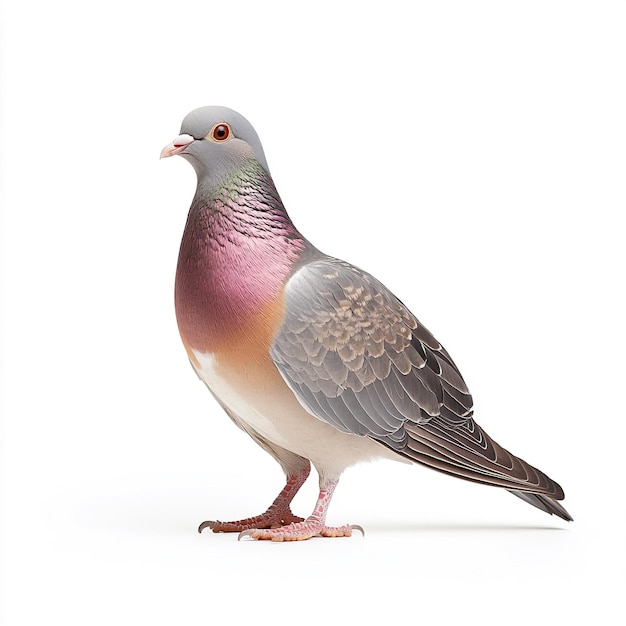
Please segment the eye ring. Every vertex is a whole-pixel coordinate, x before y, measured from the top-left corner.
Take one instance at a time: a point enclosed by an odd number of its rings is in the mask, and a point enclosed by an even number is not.
[[[229,139],[232,133],[230,126],[226,122],[221,122],[214,125],[214,126],[209,133],[208,138],[218,143],[223,142]]]

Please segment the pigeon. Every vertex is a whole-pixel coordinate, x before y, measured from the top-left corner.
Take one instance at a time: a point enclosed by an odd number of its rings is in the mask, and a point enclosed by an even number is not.
[[[180,155],[192,165],[197,175],[197,185],[182,236],[175,279],[175,309],[179,333],[194,370],[232,421],[278,462],[286,475],[286,485],[263,514],[235,521],[204,521],[197,531],[232,532],[257,540],[294,541],[315,537],[346,537],[362,527],[355,525],[327,526],[325,516],[343,470],[361,462],[384,458],[419,464],[464,480],[503,488],[543,511],[569,521],[573,519],[559,502],[565,497],[562,488],[548,476],[500,446],[473,419],[473,399],[462,376],[448,352],[391,291],[366,271],[319,251],[292,223],[275,187],[259,137],[251,124],[238,112],[220,105],[197,108],[184,117],[179,135],[161,151],[161,158]],[[292,500],[309,475],[312,464],[319,475],[319,496],[311,515],[303,519],[292,512]]]

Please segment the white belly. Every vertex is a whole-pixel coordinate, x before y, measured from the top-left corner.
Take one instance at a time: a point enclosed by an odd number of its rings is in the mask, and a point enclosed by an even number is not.
[[[193,352],[199,365],[195,367],[198,374],[217,398],[233,413],[252,430],[268,441],[310,460],[320,473],[338,477],[345,468],[357,463],[379,457],[391,458],[397,460],[404,460],[380,444],[366,437],[342,433],[334,427],[310,414],[299,402],[277,371],[272,381],[263,383],[244,371],[238,370],[235,375],[219,365],[213,355]]]

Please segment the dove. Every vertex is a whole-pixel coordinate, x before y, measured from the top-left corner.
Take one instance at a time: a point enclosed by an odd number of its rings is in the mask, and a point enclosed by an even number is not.
[[[362,527],[356,525],[328,526],[326,520],[329,505],[343,471],[356,464],[382,458],[422,465],[454,477],[507,490],[533,506],[570,522],[572,518],[559,501],[565,497],[562,488],[545,474],[500,446],[473,419],[473,400],[464,379],[447,351],[396,296],[369,273],[318,250],[293,224],[274,185],[260,139],[251,124],[240,113],[222,106],[205,106],[192,111],[183,120],[179,135],[161,151],[161,158],[179,155],[192,165],[198,177],[182,238],[175,278],[175,307],[178,329],[192,367],[231,420],[280,464],[287,483],[265,513],[230,522],[204,521],[198,531],[239,532],[239,538],[280,541],[305,540],[315,536],[346,537]],[[291,502],[314,466],[319,478],[319,496],[311,514],[304,519],[292,513]]]

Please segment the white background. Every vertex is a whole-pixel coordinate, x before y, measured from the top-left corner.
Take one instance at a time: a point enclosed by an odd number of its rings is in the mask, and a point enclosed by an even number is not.
[[[623,2],[313,2],[78,2],[13,2],[1,9],[3,332],[3,624],[205,624],[219,618],[231,623],[357,623],[365,621],[450,624],[587,622],[613,624],[623,619],[625,578],[623,475],[624,397],[624,231],[626,144],[626,7]],[[193,169],[181,159],[157,160],[190,109],[207,104],[231,105],[250,118],[261,136],[277,187],[297,226],[322,249],[366,268],[386,283],[450,350],[474,393],[477,420],[500,442],[562,483],[573,525],[543,514],[505,493],[454,480],[420,468],[384,462],[346,471],[330,510],[329,523],[361,523],[367,536],[278,545],[195,532],[199,521],[259,514],[282,487],[280,469],[221,413],[190,369],[176,331],[172,294],[178,244],[195,184]],[[316,498],[315,479],[295,501],[296,512],[308,515]]]

